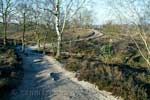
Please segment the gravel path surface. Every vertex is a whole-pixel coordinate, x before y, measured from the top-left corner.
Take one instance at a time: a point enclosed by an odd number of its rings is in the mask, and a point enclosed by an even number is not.
[[[30,49],[28,49],[28,54],[26,55],[24,55],[20,53],[20,55],[23,59],[24,75],[24,77],[21,85],[16,90],[12,91],[12,93],[10,97],[10,100],[120,100],[118,99],[110,94],[110,93],[104,91],[100,91],[94,87],[94,85],[89,84],[89,83],[81,81],[78,81],[75,77],[74,79],[74,74],[65,70],[62,68],[60,63],[56,61],[53,57],[39,55],[35,53],[35,54],[30,51]]]

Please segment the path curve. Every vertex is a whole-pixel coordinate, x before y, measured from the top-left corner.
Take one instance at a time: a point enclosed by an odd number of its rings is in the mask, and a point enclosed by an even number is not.
[[[84,41],[84,40],[90,40],[90,39],[94,39],[103,36],[103,33],[100,32],[98,30],[95,30],[95,29],[91,29],[91,34],[89,34],[88,36],[82,37],[78,39],[75,39],[75,40],[71,40],[72,42]],[[68,42],[68,41],[64,41],[64,42]],[[70,41],[69,42],[70,42]]]
[[[91,29],[91,35],[89,35],[84,37],[78,38],[80,39],[68,40],[62,41],[61,44],[64,44],[73,42],[77,42],[86,41],[100,37],[104,35],[104,34],[98,31],[99,30]],[[57,42],[52,42],[50,43],[46,43],[45,46],[46,48],[56,46],[57,44]],[[37,48],[39,46],[35,45],[34,48]],[[43,45],[44,44],[41,44],[41,48]],[[92,34],[93,33],[95,34]]]

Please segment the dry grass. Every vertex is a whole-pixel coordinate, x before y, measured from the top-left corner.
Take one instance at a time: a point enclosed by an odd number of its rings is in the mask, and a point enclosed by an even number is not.
[[[72,28],[70,29],[66,29],[64,32],[64,38],[69,39],[74,39],[80,37],[88,36],[91,32],[91,29],[87,29],[77,28],[74,29]]]

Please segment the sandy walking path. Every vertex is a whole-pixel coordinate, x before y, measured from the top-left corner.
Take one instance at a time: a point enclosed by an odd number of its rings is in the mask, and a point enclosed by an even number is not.
[[[31,49],[28,49],[28,56],[21,54],[20,55],[23,59],[24,76],[22,82],[22,84],[17,88],[19,89],[14,90],[11,95],[10,100],[119,100],[113,96],[109,93],[104,91],[100,91],[97,89],[92,85],[86,82],[80,81],[79,81],[75,78],[73,73],[69,72],[62,68],[62,65],[58,62],[52,57],[39,55],[35,53],[33,55],[29,50]]]

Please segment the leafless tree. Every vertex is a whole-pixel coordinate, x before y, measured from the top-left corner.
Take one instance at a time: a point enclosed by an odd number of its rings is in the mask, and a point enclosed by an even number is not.
[[[135,30],[133,31],[129,31],[131,30],[127,29],[127,33],[129,34],[136,45],[140,53],[146,62],[147,62],[148,66],[150,66],[150,46],[148,42],[149,42],[148,37],[148,33],[150,32],[146,30],[148,29],[147,28],[149,28],[150,22],[150,0],[117,0],[119,1],[115,0],[109,0],[109,4],[110,3],[113,10],[117,15],[117,16],[121,17],[119,19],[124,23],[130,24],[130,25],[134,26]],[[145,48],[141,48],[139,44],[135,38],[136,37],[137,36],[141,37],[140,38],[144,44]],[[135,34],[136,32],[136,36],[135,36]],[[145,51],[142,50],[145,49]],[[149,29],[147,30],[150,30],[150,29]],[[145,52],[146,50],[146,54]]]
[[[42,3],[46,5],[45,6],[40,7],[45,10],[47,10],[54,16],[55,20],[54,19],[56,34],[57,32],[57,50],[56,57],[60,56],[61,48],[62,35],[66,24],[66,21],[73,17],[83,6],[86,1],[87,0],[43,0],[46,1]]]
[[[0,18],[2,18],[3,30],[4,36],[4,40],[3,41],[5,46],[7,42],[6,43],[7,37],[7,29],[8,23],[10,19],[9,19],[13,11],[13,9],[15,1],[11,0],[0,0]]]
[[[38,48],[39,51],[40,47],[40,40],[41,42],[40,33],[40,24],[41,24],[43,23],[40,23],[41,17],[42,12],[40,8],[39,10],[39,2],[36,0],[32,0],[32,12],[34,27],[34,29],[33,29],[36,35],[37,44]]]
[[[93,22],[93,14],[92,16],[93,12],[91,10],[85,9],[83,9],[79,11],[78,14],[77,14],[72,18],[70,22],[72,27],[73,27],[73,30],[80,27],[81,28],[89,28],[89,26],[91,26]]]
[[[25,52],[25,43],[26,45],[25,40],[25,34],[27,25],[26,27],[26,25],[31,14],[31,9],[32,9],[31,5],[30,5],[28,0],[22,0],[24,1],[20,1],[17,5],[17,12],[18,12],[17,16],[19,20],[19,21],[23,27],[22,38],[22,52]]]

